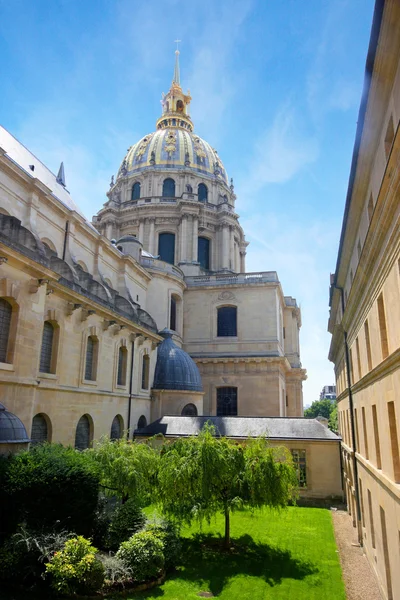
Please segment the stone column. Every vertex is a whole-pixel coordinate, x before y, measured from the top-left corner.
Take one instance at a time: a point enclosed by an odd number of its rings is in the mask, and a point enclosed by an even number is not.
[[[197,263],[198,259],[198,217],[193,215],[192,220],[193,218],[192,241],[192,261]]]
[[[241,268],[240,257],[239,246],[237,242],[235,245],[235,268],[236,272],[240,273],[241,272]]]
[[[222,250],[221,265],[222,269],[229,269],[229,254],[230,250],[229,227],[227,224],[222,224]]]
[[[240,271],[241,273],[245,273],[245,258],[246,254],[245,250],[240,250]]]
[[[149,243],[148,250],[150,254],[154,255],[155,249],[155,218],[150,218],[149,220],[150,224],[149,241]]]
[[[110,221],[109,220],[106,224],[106,235],[107,239],[111,240],[112,238],[113,227],[113,223]]]
[[[139,225],[139,232],[138,237],[139,241],[143,244],[144,236],[144,220],[140,220]]]
[[[180,226],[180,251],[179,262],[187,262],[187,221],[188,215],[183,214],[181,219]]]
[[[234,239],[234,227],[230,226],[230,241],[229,262],[229,268],[233,271],[235,271],[235,261],[234,246],[235,248]]]

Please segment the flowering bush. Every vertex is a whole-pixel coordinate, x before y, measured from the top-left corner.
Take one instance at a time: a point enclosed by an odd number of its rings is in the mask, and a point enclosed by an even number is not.
[[[81,536],[66,541],[64,548],[60,551],[55,553],[50,562],[46,564],[46,574],[51,575],[51,587],[59,593],[65,595],[71,595],[77,593],[91,593],[100,589],[104,581],[104,568],[100,561],[96,558],[97,549],[92,546],[90,541]]]
[[[122,543],[116,555],[120,559],[131,569],[133,578],[137,581],[147,581],[158,576],[162,570],[164,565],[163,543],[151,531],[142,531],[135,534],[128,540]]]

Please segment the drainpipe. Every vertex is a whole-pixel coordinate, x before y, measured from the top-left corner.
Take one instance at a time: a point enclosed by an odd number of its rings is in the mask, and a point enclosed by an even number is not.
[[[355,456],[357,451],[356,442],[354,416],[353,396],[351,386],[350,367],[349,350],[347,338],[347,332],[343,328],[344,338],[345,357],[347,376],[347,381],[349,396],[350,420],[351,427],[352,447],[353,448],[352,457],[354,477],[354,484],[356,500],[357,525],[358,535],[358,539],[360,546],[363,546],[362,529],[361,510],[359,490],[358,469],[357,461]],[[342,320],[345,312],[344,297],[344,289],[334,284],[335,288],[340,291],[341,296],[342,316]]]
[[[63,249],[62,260],[65,260],[67,243],[69,228],[69,222],[67,219],[65,226],[65,231]]]
[[[127,435],[127,439],[129,439],[130,428],[131,416],[132,394],[133,384],[133,378],[134,356],[134,341],[132,341],[131,344],[131,355],[130,376],[129,390],[128,411],[128,420]]]

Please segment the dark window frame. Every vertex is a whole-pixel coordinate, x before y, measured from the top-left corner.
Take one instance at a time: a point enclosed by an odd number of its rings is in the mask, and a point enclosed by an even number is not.
[[[302,449],[291,449],[292,458],[294,467],[296,471],[299,487],[300,488],[304,489],[308,487],[307,482],[307,457],[306,450]]]
[[[55,337],[55,328],[54,324],[50,321],[45,321],[43,325],[42,338],[40,357],[39,372],[47,374],[54,374],[55,370],[53,365]]]
[[[97,337],[91,335],[87,337],[86,345],[85,360],[85,368],[84,377],[85,381],[96,382],[97,378],[97,370],[98,356],[99,342]]]
[[[237,320],[238,315],[237,306],[228,305],[230,306],[221,306],[217,308],[217,337],[237,337]]]
[[[198,236],[198,247],[197,260],[200,264],[201,267],[207,270],[210,270],[211,256],[211,240],[204,236]]]
[[[217,395],[216,416],[237,416],[238,412],[238,388],[231,386],[223,386],[217,388]]]
[[[208,202],[208,188],[204,183],[200,183],[198,186],[198,201],[203,202]]]
[[[141,380],[142,390],[148,390],[149,388],[149,379],[150,363],[150,359],[149,355],[145,354],[143,354],[142,359],[142,376]]]
[[[128,352],[125,346],[119,346],[118,353],[117,377],[117,385],[122,387],[126,387],[127,377],[127,366]]]
[[[137,200],[141,198],[141,186],[140,182],[135,182],[132,187],[131,196],[131,200]]]
[[[171,198],[176,197],[176,184],[174,179],[167,177],[163,182],[162,197],[167,198]]]
[[[10,362],[9,357],[10,335],[12,327],[13,311],[13,305],[5,298],[0,298],[0,362],[5,363]]]
[[[160,259],[170,264],[175,264],[176,237],[175,233],[166,231],[164,232],[160,232],[158,236],[158,254]]]

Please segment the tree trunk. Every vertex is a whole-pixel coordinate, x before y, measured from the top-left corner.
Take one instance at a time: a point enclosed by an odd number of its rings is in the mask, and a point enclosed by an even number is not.
[[[224,544],[225,548],[229,549],[230,545],[230,513],[229,509],[226,505],[225,508],[225,537]]]

